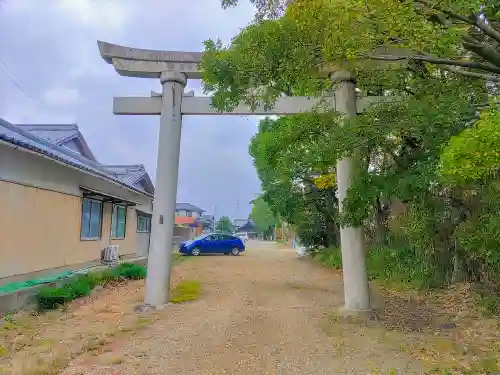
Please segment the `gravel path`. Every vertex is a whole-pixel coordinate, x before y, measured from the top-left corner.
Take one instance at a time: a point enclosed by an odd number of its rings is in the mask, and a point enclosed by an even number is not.
[[[254,241],[249,243],[247,251],[240,256],[209,256],[193,257],[173,268],[173,284],[182,279],[198,280],[204,289],[196,301],[180,304],[169,304],[163,310],[138,315],[133,309],[143,299],[144,281],[136,281],[95,292],[90,298],[76,301],[64,311],[55,311],[35,317],[27,315],[16,316],[16,323],[3,333],[0,344],[10,349],[8,355],[0,356],[0,374],[31,375],[74,375],[78,374],[93,375],[131,374],[208,375],[232,374],[243,375],[321,375],[325,374],[362,375],[422,374],[418,364],[402,346],[409,336],[362,324],[353,324],[339,318],[334,312],[342,305],[342,279],[336,272],[297,258],[294,251],[277,244]]]
[[[169,306],[151,316],[153,323],[146,328],[115,341],[111,347],[97,355],[81,355],[71,363],[63,374],[249,374],[317,375],[326,374],[370,374],[374,373],[389,374],[391,370],[407,374],[421,373],[413,367],[413,361],[395,346],[383,342],[383,333],[354,326],[344,327],[329,318],[342,303],[342,286],[340,277],[333,272],[297,258],[294,251],[273,243],[253,242],[241,257],[219,256],[207,256],[196,258],[177,266],[176,273],[182,278],[198,280],[203,284],[203,294],[195,302]]]

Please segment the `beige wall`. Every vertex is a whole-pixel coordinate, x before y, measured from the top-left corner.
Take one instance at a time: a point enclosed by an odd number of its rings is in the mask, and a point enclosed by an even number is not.
[[[6,278],[38,271],[82,264],[100,260],[101,250],[109,244],[118,244],[120,255],[134,254],[137,250],[138,235],[136,231],[137,221],[136,209],[132,206],[127,209],[126,231],[124,240],[110,239],[110,231],[112,206],[109,202],[103,204],[102,232],[99,240],[81,241],[80,237],[82,206],[82,198],[79,186],[84,186],[137,202],[137,208],[144,212],[152,212],[152,199],[114,184],[55,163],[36,155],[32,155],[0,145],[0,285]]]
[[[0,227],[2,231],[0,238],[0,279],[41,270],[76,265],[100,259],[101,250],[109,244],[118,244],[120,255],[134,254],[136,250],[136,227],[137,217],[135,208],[127,208],[127,214],[125,240],[110,239],[110,230],[112,205],[104,202],[103,211],[101,239],[97,240],[80,240],[82,198],[8,182],[0,181],[0,201],[2,205],[0,212]]]

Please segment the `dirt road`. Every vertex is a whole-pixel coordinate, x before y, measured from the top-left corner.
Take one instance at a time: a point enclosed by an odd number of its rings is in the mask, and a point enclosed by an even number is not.
[[[82,306],[71,306],[68,312],[57,313],[52,322],[33,332],[33,339],[53,339],[53,343],[35,353],[33,344],[27,344],[19,350],[14,359],[19,362],[11,373],[36,374],[187,374],[228,374],[249,375],[272,374],[288,375],[357,374],[421,374],[416,362],[401,349],[399,341],[393,337],[389,340],[386,332],[361,326],[340,324],[334,311],[342,305],[342,290],[341,277],[334,272],[298,258],[294,251],[277,244],[251,241],[247,251],[238,257],[226,256],[204,256],[192,258],[174,268],[174,277],[200,281],[203,286],[203,293],[196,301],[182,304],[169,304],[162,310],[137,317],[132,308],[143,298],[143,281],[133,282],[114,291],[105,290]],[[53,367],[59,366],[59,372],[37,372],[33,370],[19,370],[20,363],[42,352],[49,358],[58,358]]]

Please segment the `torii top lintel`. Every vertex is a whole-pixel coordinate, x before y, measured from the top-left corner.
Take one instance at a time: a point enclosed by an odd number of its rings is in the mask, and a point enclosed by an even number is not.
[[[166,51],[135,48],[126,47],[101,41],[97,41],[101,57],[108,63],[112,64],[117,72],[123,76],[147,78],[159,78],[162,71],[173,70],[184,73],[188,78],[197,79],[201,78],[202,72],[197,68],[203,54],[202,52]]]

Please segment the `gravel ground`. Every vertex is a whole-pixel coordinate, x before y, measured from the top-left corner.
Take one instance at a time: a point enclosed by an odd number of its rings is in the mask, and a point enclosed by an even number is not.
[[[154,323],[132,336],[114,343],[112,354],[84,355],[74,360],[63,374],[256,374],[310,375],[333,374],[371,374],[377,371],[388,375],[391,369],[406,374],[419,373],[416,369],[411,370],[413,360],[397,349],[381,346],[379,333],[360,328],[351,327],[352,332],[338,331],[340,324],[334,324],[335,333],[329,332],[328,315],[342,304],[342,286],[340,277],[332,272],[297,258],[294,251],[282,248],[277,244],[253,242],[245,253],[238,257],[222,256],[204,256],[181,264],[176,270],[183,278],[199,280],[203,285],[203,294],[196,302],[169,306],[154,316]],[[110,358],[120,357],[122,362],[109,366]]]
[[[12,330],[11,341],[21,336],[25,339],[15,347],[15,354],[0,359],[0,373],[32,375],[41,374],[85,375],[100,374],[203,374],[274,375],[371,374],[421,374],[421,369],[409,354],[401,350],[402,334],[394,333],[389,337],[384,329],[343,323],[334,312],[342,305],[342,278],[334,272],[298,258],[293,250],[285,249],[282,245],[255,241],[249,243],[247,251],[238,257],[226,256],[204,256],[190,259],[176,266],[173,272],[173,283],[183,279],[197,280],[203,285],[203,292],[196,301],[180,304],[169,304],[163,310],[138,315],[133,309],[143,298],[143,280],[100,291],[87,300],[77,302],[64,312],[58,312],[37,318],[36,329],[29,320],[19,326],[26,327],[27,332]]]

